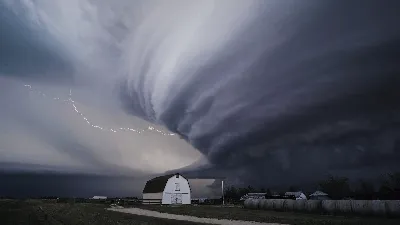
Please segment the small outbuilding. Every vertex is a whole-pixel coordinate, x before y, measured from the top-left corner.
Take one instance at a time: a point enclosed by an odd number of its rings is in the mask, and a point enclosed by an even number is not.
[[[313,200],[330,200],[330,198],[328,194],[321,191],[317,191],[315,192],[310,195],[310,199]]]
[[[146,182],[146,184],[143,190],[143,204],[191,204],[191,191],[189,183],[186,178],[179,174],[172,175],[167,175],[154,178]]]
[[[292,196],[296,199],[294,200],[307,200],[307,199],[306,195],[302,192],[300,191],[296,191],[298,192],[287,192],[286,191],[285,196]]]
[[[92,199],[101,200],[105,200],[108,198],[105,196],[93,196]]]
[[[240,201],[243,201],[247,199],[265,199],[267,193],[250,193],[246,194],[240,198]]]

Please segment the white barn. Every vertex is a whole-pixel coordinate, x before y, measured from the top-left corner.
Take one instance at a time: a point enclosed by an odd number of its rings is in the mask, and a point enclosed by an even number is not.
[[[107,199],[107,197],[105,196],[95,196],[93,197],[92,198],[92,199],[103,200]]]
[[[143,204],[191,204],[191,191],[189,183],[186,178],[179,174],[173,175],[167,175],[154,178],[146,182],[146,184],[143,190]]]

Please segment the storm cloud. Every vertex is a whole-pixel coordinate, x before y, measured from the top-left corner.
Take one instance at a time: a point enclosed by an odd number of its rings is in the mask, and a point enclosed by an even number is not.
[[[225,36],[220,36],[218,41],[224,40],[219,51],[198,50],[199,57],[186,56],[181,64],[175,64],[173,77],[177,80],[167,88],[162,106],[142,103],[139,108],[150,118],[155,118],[180,135],[207,156],[214,169],[204,169],[200,173],[221,173],[250,182],[275,183],[312,182],[330,173],[349,176],[355,178],[376,176],[383,172],[398,170],[399,153],[397,140],[399,136],[398,97],[399,77],[400,30],[397,25],[399,19],[396,1],[389,1],[384,3],[376,1],[355,2],[311,1],[304,2],[286,1],[265,1],[265,5],[255,1],[258,10],[252,9],[252,18],[247,14],[236,16],[244,21],[242,27],[234,22],[229,25],[238,29],[237,33],[228,33],[229,28],[207,23],[196,31],[198,36],[215,37],[209,30],[215,29],[227,32]],[[138,82],[131,93],[132,100],[140,99],[154,103],[152,92],[146,92],[149,68],[154,58],[150,52],[148,58],[142,65]],[[196,40],[188,51],[202,44],[202,40]],[[178,37],[166,43],[175,44],[182,37]],[[200,58],[204,55],[208,56],[205,64]],[[133,109],[138,106],[131,100]],[[218,16],[214,16],[212,21],[218,21]],[[154,23],[155,33],[159,29]]]
[[[0,114],[11,128],[17,129],[11,118],[37,131],[31,138],[50,147],[63,156],[93,167],[100,173],[106,171],[127,171],[120,166],[132,168],[126,161],[129,154],[136,163],[142,163],[134,170],[146,167],[145,158],[149,167],[155,157],[160,162],[171,154],[169,164],[150,171],[160,172],[174,170],[197,176],[225,176],[236,182],[271,185],[313,182],[329,173],[344,175],[355,178],[376,176],[380,173],[399,169],[400,107],[398,103],[400,79],[400,26],[399,2],[395,1],[282,1],[278,0],[258,1],[117,1],[4,1],[0,5],[2,11],[0,57],[0,81],[8,83],[0,90],[2,103],[15,102],[19,92],[8,87],[12,83],[16,86],[27,80],[52,93],[62,93],[66,96],[71,85],[92,117],[102,121],[117,119],[125,112],[123,123],[131,120],[130,125],[156,124],[164,127],[182,137],[173,139],[153,135],[142,141],[128,142],[129,136],[108,139],[110,134],[99,134],[69,116],[67,121],[47,124],[47,117],[67,117],[54,109],[44,117],[36,103],[24,112],[21,101],[13,108],[1,109]],[[121,152],[121,146],[134,145],[135,151],[125,147]],[[143,157],[150,148],[153,153]],[[79,168],[71,163],[70,168]],[[4,150],[3,155],[12,154]]]

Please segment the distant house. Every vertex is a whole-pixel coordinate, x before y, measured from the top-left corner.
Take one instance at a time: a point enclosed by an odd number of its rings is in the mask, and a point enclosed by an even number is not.
[[[103,200],[107,199],[107,197],[105,196],[93,196],[92,199]]]
[[[282,196],[279,192],[275,191],[269,191],[269,193],[266,193],[265,198],[268,199],[284,199],[288,198],[286,196]]]
[[[148,181],[147,182],[143,190],[143,198],[142,203],[145,204],[191,204],[191,191],[190,186],[188,180],[178,173],[174,175],[167,175],[154,178]]]
[[[307,200],[307,198],[306,196],[303,192],[299,191],[297,192],[287,192],[286,191],[285,196],[292,196],[297,200]]]
[[[321,191],[316,191],[309,196],[311,200],[329,200],[331,199],[328,194]]]
[[[250,193],[246,194],[239,199],[242,201],[243,201],[247,199],[265,199],[266,193]]]

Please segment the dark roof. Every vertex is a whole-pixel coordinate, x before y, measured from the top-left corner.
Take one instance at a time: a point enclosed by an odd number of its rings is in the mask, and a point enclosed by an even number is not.
[[[166,184],[169,178],[174,177],[172,176],[178,175],[183,176],[179,174],[167,174],[169,175],[160,176],[152,179],[146,182],[146,184],[143,190],[143,193],[159,193],[164,191]]]

